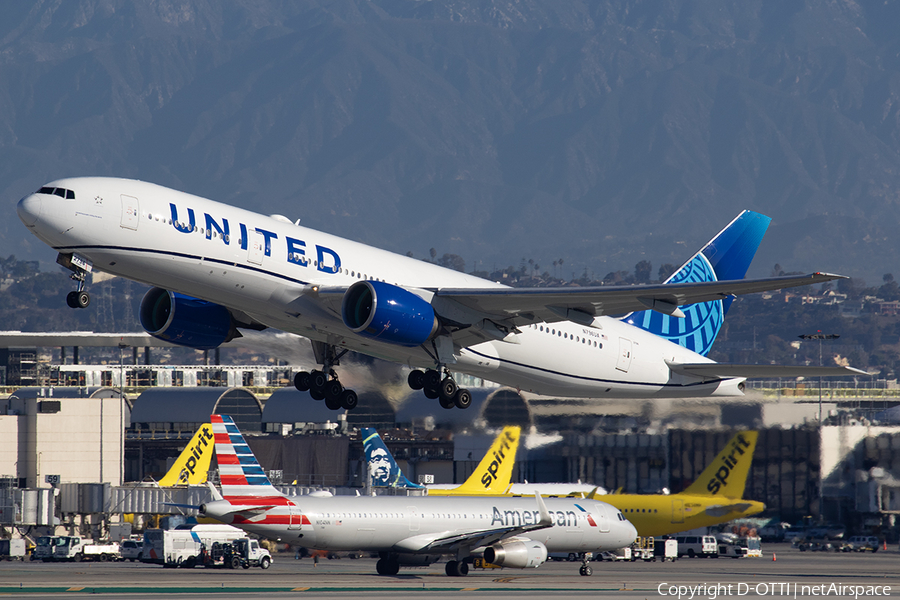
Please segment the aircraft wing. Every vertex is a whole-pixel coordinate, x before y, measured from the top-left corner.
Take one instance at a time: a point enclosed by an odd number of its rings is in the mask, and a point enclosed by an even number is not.
[[[526,317],[521,324],[536,320],[550,322],[566,320],[588,324],[597,316],[621,314],[649,309],[675,315],[678,306],[723,299],[727,297],[819,283],[844,278],[843,276],[823,273],[814,273],[809,275],[723,281],[669,284],[557,288],[528,288],[440,289],[435,292],[436,299],[450,300],[490,318],[505,320],[511,317]]]
[[[817,377],[868,375],[865,371],[850,367],[836,366],[777,365],[757,364],[702,363],[668,363],[670,370],[677,374],[714,378],[721,378],[742,377],[746,378]]]
[[[813,284],[845,278],[839,274],[815,273],[809,275],[673,284],[548,288],[442,288],[418,291],[431,297],[431,303],[436,313],[451,330],[454,343],[462,348],[489,340],[502,340],[514,342],[515,327],[536,322],[557,322],[566,320],[588,326],[599,316],[623,314],[650,309],[671,315],[682,316],[679,306],[728,298],[732,296]],[[321,287],[315,292],[321,305],[333,314],[340,315],[343,296],[347,288],[337,287]]]

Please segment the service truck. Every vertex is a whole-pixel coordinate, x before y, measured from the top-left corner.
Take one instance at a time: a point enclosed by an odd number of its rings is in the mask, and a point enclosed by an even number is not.
[[[19,538],[17,539],[4,539],[0,540],[0,560],[24,560],[26,553],[26,545],[24,539]]]
[[[78,536],[60,536],[53,552],[53,560],[60,561],[73,561],[77,562],[88,561],[99,561],[103,562],[120,560],[119,547],[118,542],[98,542]]]
[[[141,562],[160,564],[166,567],[191,567],[201,563],[201,550],[205,549],[207,553],[211,552],[214,544],[222,545],[231,543],[235,540],[245,537],[246,533],[240,529],[224,524],[209,524],[189,525],[185,524],[171,530],[149,529],[144,532],[144,539]]]
[[[54,549],[59,540],[59,536],[41,536],[36,539],[35,543],[35,547],[31,555],[31,561],[41,560],[44,562],[48,562],[53,560]]]
[[[235,569],[240,567],[247,569],[253,566],[257,566],[263,569],[268,569],[272,562],[272,558],[268,550],[261,547],[257,540],[244,537],[235,540],[230,543],[221,543],[215,542],[208,550],[204,543],[201,549],[201,553],[198,562],[206,567],[224,567]]]

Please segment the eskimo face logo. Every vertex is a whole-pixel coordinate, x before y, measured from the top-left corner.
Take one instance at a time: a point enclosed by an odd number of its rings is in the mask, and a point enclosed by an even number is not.
[[[392,466],[386,449],[376,447],[372,450],[369,461],[369,468],[372,485],[388,485],[391,479],[392,473]]]
[[[511,444],[517,441],[516,435],[512,435],[510,431],[506,431],[505,436],[502,440],[499,449],[493,452],[494,460],[488,465],[487,472],[483,474],[481,481],[485,489],[489,489],[493,481],[497,479],[497,474],[502,463],[507,457],[506,452],[511,448]]]
[[[746,453],[745,449],[750,448],[750,443],[744,438],[743,434],[739,434],[732,443],[731,450],[728,454],[723,452],[720,456],[722,462],[713,477],[708,482],[707,488],[711,494],[716,495],[726,485],[729,476],[740,460]]]

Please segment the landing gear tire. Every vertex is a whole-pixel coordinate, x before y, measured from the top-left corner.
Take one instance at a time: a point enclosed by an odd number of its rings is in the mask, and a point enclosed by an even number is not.
[[[325,394],[323,390],[314,388],[310,388],[309,393],[312,399],[320,401],[325,399]]]
[[[439,390],[441,397],[451,398],[452,399],[456,393],[458,389],[457,385],[451,377],[447,377],[442,380]]]
[[[305,392],[310,390],[310,382],[311,378],[310,373],[304,371],[296,373],[294,377],[294,385],[297,390],[301,392]]]
[[[451,577],[455,577],[465,575],[462,571],[462,567],[465,566],[465,573],[469,572],[466,564],[459,561],[451,560],[446,563],[445,570],[446,575]]]
[[[67,305],[71,308],[86,308],[90,303],[90,296],[88,292],[84,291],[73,291],[68,293],[66,299]]]
[[[317,370],[315,370],[310,373],[310,389],[324,390],[328,382],[328,378],[324,372]]]
[[[336,380],[330,380],[324,387],[324,392],[327,400],[337,400],[339,403],[341,394],[344,390],[344,389],[340,382]]]
[[[414,370],[409,373],[408,378],[408,384],[411,389],[417,391],[423,389],[425,382],[425,373],[420,370]]]
[[[358,395],[354,390],[350,389],[346,389],[341,393],[340,400],[340,406],[345,409],[349,411],[354,409],[358,404]]]
[[[397,575],[399,572],[399,561],[395,560],[381,558],[376,562],[376,570],[379,575]]]
[[[430,369],[424,373],[424,389],[439,389],[441,384],[441,374],[438,370]]]
[[[66,299],[67,305],[71,308],[77,308],[77,301],[76,299],[77,295],[77,291],[72,291],[67,294]]]
[[[325,400],[325,404],[328,409],[333,410],[337,410],[341,408],[340,397],[336,397],[326,396]]]
[[[450,409],[454,408],[455,403],[453,398],[444,398],[442,395],[439,399],[439,402],[442,408]]]
[[[459,388],[453,398],[453,402],[455,406],[461,409],[465,409],[469,407],[472,402],[472,398],[471,394],[467,388]]]
[[[579,573],[581,576],[591,576],[593,571],[592,572],[592,567],[586,565],[581,567],[580,566]]]
[[[434,387],[430,387],[426,385],[423,390],[425,397],[431,399],[435,399],[439,398],[440,394],[439,389]]]

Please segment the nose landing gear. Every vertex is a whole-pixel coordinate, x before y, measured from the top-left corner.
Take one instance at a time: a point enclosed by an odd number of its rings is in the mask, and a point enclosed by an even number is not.
[[[90,295],[85,289],[86,285],[85,282],[87,275],[92,269],[92,262],[73,254],[65,254],[59,253],[57,259],[57,263],[66,268],[72,271],[71,279],[76,282],[76,290],[68,293],[66,299],[67,305],[71,308],[86,308],[90,303]]]
[[[440,404],[443,408],[450,409],[456,407],[463,409],[467,408],[471,405],[472,399],[471,394],[468,389],[458,387],[449,372],[442,378],[440,370],[430,369],[426,371],[416,370],[411,371],[408,377],[408,384],[412,390],[423,390],[426,397],[430,399],[438,399]]]

